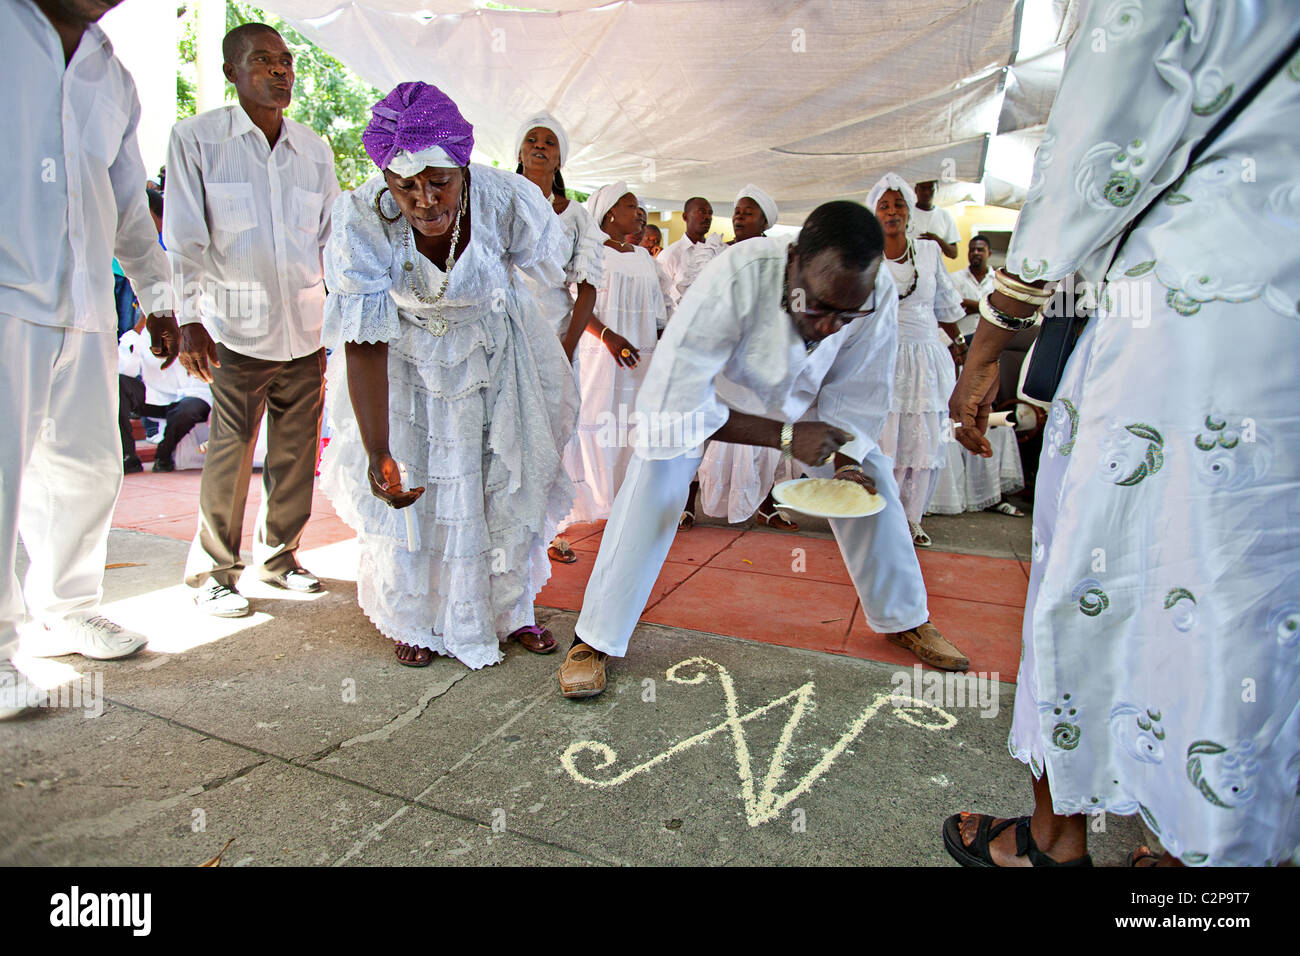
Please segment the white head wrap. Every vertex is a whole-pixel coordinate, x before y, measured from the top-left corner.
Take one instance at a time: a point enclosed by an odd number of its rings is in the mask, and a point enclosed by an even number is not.
[[[542,112],[525,121],[516,134],[515,157],[517,161],[526,136],[533,129],[539,127],[551,130],[555,135],[559,145],[560,165],[563,166],[567,160],[569,143],[567,133],[563,126],[550,113]]]
[[[399,151],[386,168],[399,177],[409,178],[429,167],[444,168],[462,168],[439,146],[433,146],[414,154],[404,150]]]
[[[585,205],[595,220],[598,228],[603,229],[605,216],[608,212],[622,197],[630,192],[627,183],[623,181],[619,181],[600,188],[589,197]]]
[[[891,172],[881,178],[873,187],[867,197],[866,206],[871,213],[875,215],[876,206],[880,198],[886,191],[895,190],[899,191],[909,206],[909,218],[916,205],[917,198],[911,185],[898,174]]]
[[[779,212],[776,202],[763,190],[751,183],[744,186],[736,197],[735,204],[739,203],[744,198],[748,198],[755,202],[761,209],[766,220],[766,227],[776,226]]]

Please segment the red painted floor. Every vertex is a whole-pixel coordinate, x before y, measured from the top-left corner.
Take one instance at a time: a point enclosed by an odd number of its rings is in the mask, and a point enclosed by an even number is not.
[[[676,538],[641,619],[648,622],[901,665],[912,666],[916,659],[871,630],[833,539],[760,530],[699,526]],[[932,622],[971,659],[971,671],[997,672],[1002,680],[1014,680],[1020,656],[1020,632],[1027,587],[1027,566],[1014,560],[921,550],[919,558],[928,589]],[[154,474],[148,471],[126,476],[114,518],[114,526],[190,541],[195,534],[200,471]],[[553,576],[536,600],[539,605],[578,611],[599,545],[603,523],[571,527],[566,533],[580,559],[572,565],[552,564]],[[327,498],[317,490],[302,547],[307,550],[350,539],[355,535],[335,514]],[[245,519],[243,547],[251,551],[253,529],[261,499],[261,473],[253,473]]]

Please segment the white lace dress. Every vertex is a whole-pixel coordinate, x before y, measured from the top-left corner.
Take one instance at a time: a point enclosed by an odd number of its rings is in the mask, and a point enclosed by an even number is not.
[[[657,342],[657,330],[667,317],[656,261],[640,246],[625,254],[603,245],[602,275],[594,309],[595,316],[638,349],[639,361],[633,370],[617,365],[608,348],[593,334],[584,334],[578,348],[580,374],[581,406],[577,433],[585,482],[576,488],[575,505],[565,525],[608,518],[618,489],[621,485],[633,451],[629,437],[636,396],[648,370]]]
[[[1093,5],[1079,25],[1007,258],[1008,268],[1025,279],[1107,278],[1100,306],[1070,356],[1051,408],[1036,485],[1032,558],[1010,750],[1048,782],[1056,813],[1140,814],[1167,850],[1189,865],[1254,866],[1300,859],[1300,390],[1295,370],[1300,347],[1300,150],[1300,56],[1294,56],[1191,167],[1187,153],[1282,52],[1296,31],[1295,3]],[[1112,263],[1115,239],[1139,211],[1155,202]]]
[[[584,281],[599,289],[603,268],[603,245],[605,236],[583,204],[571,200],[557,218],[564,232],[563,246],[567,257],[562,281],[559,285],[542,282],[525,269],[516,269],[515,273],[522,286],[536,297],[542,314],[559,339],[563,339],[568,330],[577,295],[577,284]],[[575,496],[582,497],[582,486],[585,481],[581,448],[576,432],[566,445],[562,457],[565,470],[575,487]],[[580,349],[575,349],[572,366],[575,389],[580,383]],[[562,532],[566,525],[565,514],[556,515],[558,530]]]
[[[500,661],[499,638],[534,621],[532,601],[551,573],[546,550],[554,531],[553,515],[566,513],[573,493],[559,457],[577,418],[572,374],[552,329],[528,292],[510,281],[516,266],[540,282],[558,287],[563,282],[564,234],[557,217],[535,187],[510,172],[471,165],[471,241],[454,266],[441,307],[447,330],[424,324],[436,311],[416,298],[405,263],[412,260],[430,294],[439,288],[444,274],[407,244],[406,220],[386,225],[376,215],[374,200],[384,181],[377,176],[336,201],[324,272],[329,290],[322,340],[334,350],[327,372],[327,405],[335,433],[322,459],[321,484],[341,518],[358,532],[360,548],[357,600],[385,637],[456,657],[472,669]],[[393,509],[371,494],[367,480],[368,456],[362,444],[347,384],[344,343],[388,343],[390,451],[408,471],[408,486],[428,489],[409,509]],[[385,213],[392,215],[397,207],[385,196]],[[415,520],[408,535],[408,510]]]
[[[931,240],[914,240],[916,274],[910,261],[900,264],[885,259],[899,290],[899,334],[893,399],[879,442],[880,449],[894,461],[894,472],[904,510],[910,522],[919,522],[935,489],[939,473],[946,465],[944,422],[948,415],[948,401],[956,382],[954,364],[940,334],[939,321],[955,322],[964,315],[959,296],[942,262],[939,247]],[[916,275],[916,288],[903,299]]]
[[[926,511],[927,514],[953,515],[984,510],[1000,502],[1005,494],[1013,493],[1025,487],[1021,456],[1015,430],[1012,426],[998,426],[989,428],[986,436],[993,451],[991,458],[984,458],[969,451],[956,441],[945,443],[946,467],[938,473],[937,484]]]

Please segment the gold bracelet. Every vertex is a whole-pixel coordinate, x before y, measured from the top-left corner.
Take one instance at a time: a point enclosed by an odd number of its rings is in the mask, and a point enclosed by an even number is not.
[[[609,327],[605,326],[602,330],[600,334],[599,339],[602,345],[604,342],[604,337],[605,333],[609,331]]]
[[[792,459],[793,423],[786,423],[782,425],[780,443],[780,448],[782,460],[787,460]]]
[[[1039,307],[1045,304],[1051,297],[1051,291],[1044,289],[1036,289],[1010,277],[1000,271],[994,273],[994,285],[996,290],[1009,298]]]
[[[1037,324],[1038,318],[1038,310],[1032,315],[1024,318],[1012,316],[991,305],[988,296],[980,298],[979,309],[981,317],[992,324],[1001,328],[1013,331],[1021,331]]]

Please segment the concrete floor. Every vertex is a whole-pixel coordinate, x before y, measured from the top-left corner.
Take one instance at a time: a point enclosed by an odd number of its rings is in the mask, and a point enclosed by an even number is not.
[[[105,580],[106,613],[150,635],[150,647],[129,660],[100,664],[77,657],[20,662],[32,677],[49,684],[100,674],[103,708],[41,709],[0,726],[0,864],[199,864],[233,840],[222,865],[784,864],[953,865],[939,839],[943,818],[962,809],[1018,814],[1029,810],[1028,772],[1005,751],[1015,686],[992,684],[982,705],[892,707],[888,694],[913,672],[907,667],[665,626],[642,625],[604,696],[578,703],[559,697],[555,677],[559,656],[539,657],[510,644],[504,664],[473,673],[445,658],[424,669],[405,669],[356,606],[351,542],[336,542],[304,555],[304,563],[327,579],[328,593],[299,598],[252,583],[246,586],[255,614],[223,622],[198,616],[180,585],[186,543],[156,534],[114,530]],[[1136,820],[1108,817],[1090,847],[1097,863],[1115,863],[1146,837]],[[539,616],[567,647],[575,614],[541,609]],[[951,520],[954,538],[981,534],[958,519],[933,519],[936,544]]]

